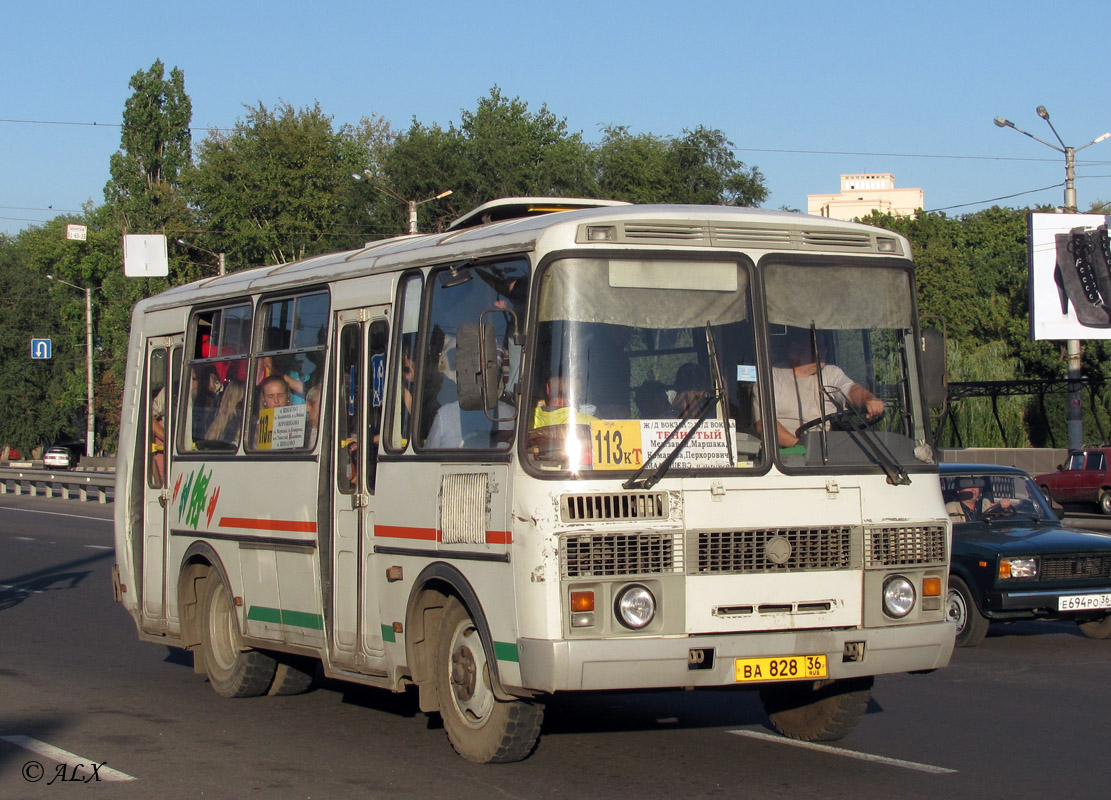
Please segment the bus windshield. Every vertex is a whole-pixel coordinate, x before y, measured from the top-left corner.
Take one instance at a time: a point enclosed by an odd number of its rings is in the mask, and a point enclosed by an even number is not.
[[[544,272],[538,301],[537,334],[525,450],[530,463],[542,470],[620,470],[657,469],[672,455],[670,469],[754,468],[763,463],[764,449],[756,424],[758,374],[749,269],[738,261],[571,258],[552,263]]]
[[[912,321],[912,292],[910,272],[901,266],[825,262],[819,263],[773,263],[764,265],[763,272],[767,310],[771,390],[780,465],[788,468],[877,466],[898,482],[905,482],[904,468],[932,462],[919,386],[916,342]]]
[[[905,468],[929,461],[915,361],[909,272],[900,267],[835,263],[772,263],[763,268],[767,306],[765,338],[758,335],[753,313],[753,268],[741,260],[601,258],[567,258],[552,263],[541,275],[525,452],[535,469],[577,472],[585,470],[665,471],[762,468],[772,456],[783,469],[844,468],[885,471],[895,483],[905,480]],[[762,422],[776,419],[775,431]]]

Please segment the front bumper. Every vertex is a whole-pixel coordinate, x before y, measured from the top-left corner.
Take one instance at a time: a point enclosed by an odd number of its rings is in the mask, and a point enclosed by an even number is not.
[[[775,633],[584,640],[518,640],[522,688],[539,692],[721,686],[734,684],[734,658],[769,657],[802,654],[826,654],[830,679],[835,679],[933,669],[947,665],[954,647],[955,626],[947,622],[929,624],[893,626],[887,628],[773,632]],[[713,667],[692,670],[691,650],[713,651]],[[846,643],[865,643],[861,660],[845,661]]]
[[[1066,596],[1111,594],[1111,586],[1093,588],[1087,585],[1083,588],[1072,589],[997,591],[988,592],[984,598],[984,613],[990,618],[1008,619],[1053,616],[1059,616],[1067,618],[1105,614],[1111,614],[1111,610],[1093,610],[1059,611],[1059,598]]]

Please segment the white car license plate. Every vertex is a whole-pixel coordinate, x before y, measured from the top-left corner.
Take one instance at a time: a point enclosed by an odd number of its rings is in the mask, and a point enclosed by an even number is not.
[[[1094,594],[1062,596],[1058,598],[1058,611],[1076,611],[1094,609],[1111,609],[1111,594],[1101,593]]]

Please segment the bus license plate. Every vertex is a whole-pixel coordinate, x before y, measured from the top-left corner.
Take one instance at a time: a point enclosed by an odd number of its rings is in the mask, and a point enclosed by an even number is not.
[[[1058,598],[1058,611],[1073,611],[1093,609],[1107,609],[1111,608],[1111,594],[1103,593],[1097,594],[1062,596]]]
[[[765,658],[735,658],[735,682],[763,682],[826,678],[828,674],[826,656],[822,654]]]

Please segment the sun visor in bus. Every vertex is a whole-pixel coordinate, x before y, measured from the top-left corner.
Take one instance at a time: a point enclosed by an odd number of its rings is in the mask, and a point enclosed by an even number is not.
[[[911,327],[911,292],[908,272],[900,269],[871,267],[778,265],[773,263],[765,268],[764,273],[769,323],[808,329],[812,324],[819,329],[874,329]]]
[[[564,259],[552,265],[544,274],[539,313],[541,321],[566,320],[582,322],[602,322],[627,326],[676,329],[733,323],[747,318],[747,276],[737,263],[721,262],[621,259]]]

